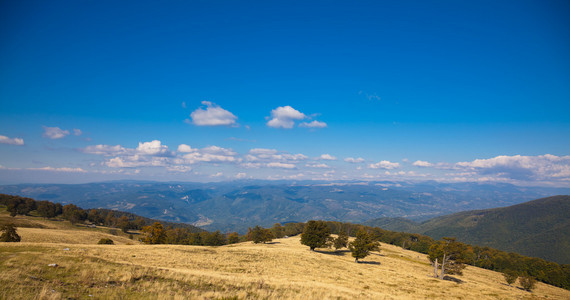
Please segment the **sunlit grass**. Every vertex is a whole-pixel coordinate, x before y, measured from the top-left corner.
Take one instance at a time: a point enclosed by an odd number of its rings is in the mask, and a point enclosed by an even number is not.
[[[570,299],[569,291],[539,283],[535,291],[529,293],[506,285],[501,274],[469,266],[465,269],[462,284],[439,280],[431,277],[433,271],[424,255],[394,246],[382,244],[382,252],[376,252],[364,259],[365,263],[357,264],[347,251],[334,252],[323,248],[314,253],[300,243],[298,237],[277,240],[270,244],[253,244],[249,242],[219,247],[168,245],[96,245],[90,234],[106,234],[93,229],[70,228],[66,234],[64,229],[35,229],[41,232],[27,231],[21,228],[22,235],[31,239],[42,234],[47,238],[62,239],[77,237],[73,242],[58,243],[36,242],[8,243],[0,244],[0,299],[105,299],[294,299]],[[49,267],[53,262],[59,266]]]

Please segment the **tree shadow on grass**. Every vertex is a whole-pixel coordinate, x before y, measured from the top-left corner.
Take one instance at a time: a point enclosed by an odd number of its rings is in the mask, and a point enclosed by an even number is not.
[[[443,279],[443,280],[450,281],[454,282],[459,284],[464,282],[464,281],[458,278],[447,275],[445,275]]]
[[[380,262],[372,261],[358,261],[359,264],[367,264],[374,265],[378,265],[382,264]]]
[[[279,242],[274,241],[270,242],[263,243],[269,245],[278,244],[282,244]]]
[[[350,252],[349,250],[345,250],[331,251],[315,250],[313,251],[319,253],[323,254],[339,256],[344,256],[344,253]]]

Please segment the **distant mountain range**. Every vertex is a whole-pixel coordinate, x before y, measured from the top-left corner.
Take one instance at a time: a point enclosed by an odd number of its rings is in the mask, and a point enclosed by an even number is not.
[[[257,225],[270,226],[275,223],[302,222],[312,219],[352,222],[359,222],[382,217],[402,217],[416,221],[423,221],[434,217],[461,211],[513,205],[534,199],[559,194],[570,194],[570,189],[544,188],[535,187],[525,188],[507,184],[491,184],[461,183],[451,184],[432,182],[363,182],[267,181],[248,180],[241,181],[214,183],[202,183],[121,181],[80,184],[25,184],[0,186],[0,193],[10,194],[63,203],[73,203],[83,208],[102,208],[120,210],[155,219],[193,224],[208,230],[237,231],[243,233],[248,227]]]
[[[364,222],[365,225],[376,226],[389,230],[424,234],[436,239],[444,237],[455,237],[460,241],[470,244],[495,248],[500,250],[519,253],[527,256],[538,257],[563,264],[570,264],[570,196],[554,196],[507,207],[491,209],[467,211],[439,217],[420,223],[401,218],[381,218]]]

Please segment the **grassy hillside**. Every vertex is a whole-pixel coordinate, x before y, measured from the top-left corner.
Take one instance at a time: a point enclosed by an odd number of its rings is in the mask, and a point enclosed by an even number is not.
[[[25,216],[18,216],[12,217],[4,210],[0,209],[0,225],[11,223],[17,227],[17,232],[21,237],[23,242],[48,243],[85,244],[96,244],[101,238],[110,238],[117,244],[141,244],[138,241],[138,233],[133,233],[133,239],[129,239],[129,234],[124,233],[118,229],[99,226],[96,228],[89,228],[84,225],[73,225],[67,221],[53,220],[48,220],[39,217]]]
[[[493,209],[462,212],[429,220],[423,223],[403,222],[399,220],[394,221],[383,219],[366,222],[366,225],[379,226],[388,230],[397,230],[424,234],[436,239],[446,236],[456,236],[461,242],[482,246],[488,246],[505,251],[516,252],[527,256],[538,257],[564,264],[570,264],[570,196],[555,196],[540,199],[508,207]]]
[[[275,240],[272,244],[253,244],[249,242],[218,247],[167,245],[97,245],[85,237],[94,234],[105,234],[94,229],[56,224],[46,221],[41,223],[45,228],[18,228],[25,243],[0,243],[0,299],[90,299],[105,298],[170,299],[417,299],[570,299],[570,291],[540,283],[532,293],[504,284],[500,273],[468,266],[463,276],[456,276],[464,283],[437,280],[431,277],[433,271],[425,255],[382,243],[381,250],[364,259],[365,263],[357,264],[347,251],[336,253],[330,250],[313,252],[300,244],[299,237]],[[76,237],[65,242],[47,243],[40,239],[39,235],[54,239]],[[34,229],[40,232],[31,232],[26,229]],[[50,267],[53,262],[59,266]]]

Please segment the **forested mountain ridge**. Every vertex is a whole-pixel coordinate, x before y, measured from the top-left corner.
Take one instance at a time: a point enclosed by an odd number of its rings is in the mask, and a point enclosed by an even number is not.
[[[542,258],[564,264],[570,264],[570,195],[560,195],[531,201],[512,206],[492,209],[468,211],[437,217],[421,223],[417,223],[408,220],[383,218],[368,221],[363,223],[370,226],[378,226],[384,229],[424,234],[436,239],[446,236],[454,236],[460,241],[475,245],[491,247],[505,251],[516,252],[524,255]]]
[[[275,223],[302,222],[314,219],[349,222],[360,222],[381,217],[402,217],[417,221],[422,221],[438,216],[468,210],[505,206],[557,194],[570,194],[570,189],[542,188],[525,188],[507,184],[456,183],[452,184],[433,182],[390,182],[386,181],[370,182],[269,181],[245,180],[232,182],[208,183],[123,181],[80,184],[25,184],[0,186],[0,193],[25,196],[40,200],[48,200],[64,204],[72,203],[84,208],[103,208],[129,212],[146,217],[165,221],[189,223],[208,230],[235,231],[244,233],[248,227],[259,225],[268,227]]]

